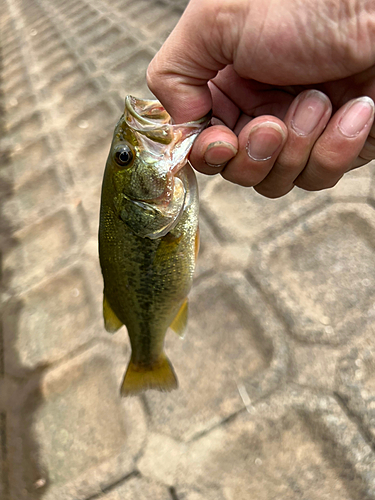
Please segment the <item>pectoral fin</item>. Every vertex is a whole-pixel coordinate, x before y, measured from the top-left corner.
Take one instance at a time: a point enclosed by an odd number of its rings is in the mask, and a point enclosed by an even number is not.
[[[184,333],[186,329],[188,316],[188,299],[186,299],[182,305],[179,311],[170,326],[170,328],[182,338],[184,337]]]
[[[113,311],[105,295],[103,293],[103,316],[104,320],[105,328],[109,333],[114,333],[123,326],[123,323],[121,322]]]

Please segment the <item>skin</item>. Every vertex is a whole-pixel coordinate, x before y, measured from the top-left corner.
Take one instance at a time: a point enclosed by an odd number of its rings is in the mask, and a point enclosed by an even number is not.
[[[370,0],[201,0],[191,0],[179,23],[149,65],[147,78],[149,87],[177,123],[198,119],[212,108],[215,125],[202,132],[195,143],[189,159],[197,170],[210,175],[220,173],[227,180],[245,186],[253,186],[259,193],[271,198],[283,196],[296,186],[308,190],[318,190],[332,187],[348,171],[366,164],[375,158],[374,102],[375,94],[375,3]]]

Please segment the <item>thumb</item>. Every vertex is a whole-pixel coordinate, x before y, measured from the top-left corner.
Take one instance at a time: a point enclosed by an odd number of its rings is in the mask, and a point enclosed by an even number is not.
[[[216,52],[215,47],[222,47],[224,43],[220,42],[220,29],[218,29],[215,8],[215,3],[210,0],[191,0],[180,20],[164,44],[149,65],[147,73],[147,82],[151,91],[160,101],[176,123],[192,121],[200,118],[209,112],[212,106],[211,96],[207,82],[216,76],[217,72],[231,62],[224,57],[220,48]]]

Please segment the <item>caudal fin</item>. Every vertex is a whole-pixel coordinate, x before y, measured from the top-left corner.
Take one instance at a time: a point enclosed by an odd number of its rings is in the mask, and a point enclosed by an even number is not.
[[[169,392],[178,387],[178,383],[176,375],[170,362],[163,352],[157,364],[149,367],[139,366],[134,363],[130,360],[121,388],[121,395],[123,396],[136,395],[149,389],[158,390],[164,392]]]

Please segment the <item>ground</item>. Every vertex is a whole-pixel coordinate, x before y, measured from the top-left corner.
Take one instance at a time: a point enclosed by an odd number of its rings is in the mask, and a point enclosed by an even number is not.
[[[119,388],[130,353],[125,328],[110,336],[104,329],[101,315],[102,283],[97,254],[98,214],[102,174],[115,124],[122,111],[125,95],[149,96],[144,75],[148,63],[178,20],[187,2],[146,0],[0,0],[0,258],[1,265],[0,338],[0,499],[5,500],[280,500],[375,500],[375,210],[374,164],[352,172],[331,190],[311,194],[297,189],[282,199],[271,200],[215,177],[199,176],[201,199],[201,251],[194,285],[190,298],[190,322],[184,341],[170,331],[165,347],[180,380],[180,389],[170,394],[149,393],[140,397],[120,399]]]

